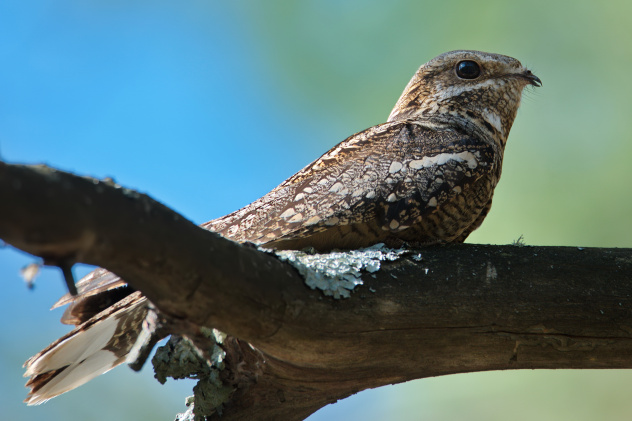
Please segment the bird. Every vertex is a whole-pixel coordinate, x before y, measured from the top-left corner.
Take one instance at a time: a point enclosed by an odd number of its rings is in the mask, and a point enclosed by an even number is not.
[[[441,54],[421,66],[406,86],[386,121],[348,137],[264,196],[239,210],[201,225],[234,241],[254,244],[277,250],[312,248],[318,252],[355,249],[382,243],[394,246],[422,246],[462,242],[481,225],[490,209],[494,190],[500,179],[505,145],[519,107],[524,89],[529,86],[540,87],[542,81],[517,60],[508,56],[471,50],[457,50]],[[73,330],[28,360],[25,365],[30,390],[25,401],[28,405],[36,405],[75,388],[124,362],[139,335],[149,304],[140,291],[135,291],[114,273],[100,267],[77,283],[78,296],[63,296],[52,308],[68,304],[61,322],[77,326]]]

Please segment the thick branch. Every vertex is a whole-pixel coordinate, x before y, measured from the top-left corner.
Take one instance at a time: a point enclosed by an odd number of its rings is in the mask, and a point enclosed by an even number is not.
[[[203,230],[147,197],[117,186],[40,167],[0,165],[0,239],[49,261],[78,261],[109,268],[145,294],[163,313],[200,325],[215,327],[257,347],[257,352],[236,339],[227,345],[229,356],[241,372],[255,373],[256,381],[244,385],[225,409],[224,419],[301,419],[324,405],[367,388],[424,377],[471,371],[528,368],[632,368],[632,250],[612,249],[462,245],[428,248],[386,265],[374,275],[365,275],[363,284],[346,300],[334,300],[307,288],[292,267],[252,247],[240,245]],[[412,259],[421,252],[421,260]]]

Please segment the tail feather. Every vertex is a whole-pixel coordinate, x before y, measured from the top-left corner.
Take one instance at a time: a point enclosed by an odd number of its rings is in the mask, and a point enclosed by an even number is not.
[[[31,389],[25,401],[29,405],[38,405],[56,396],[73,389],[125,362],[128,354],[132,348],[142,328],[142,323],[147,313],[147,302],[140,292],[135,292],[82,324],[25,362],[25,377],[30,377],[26,384]]]

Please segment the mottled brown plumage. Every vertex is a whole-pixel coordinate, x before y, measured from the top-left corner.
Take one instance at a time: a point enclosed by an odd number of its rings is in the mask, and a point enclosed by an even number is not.
[[[367,246],[379,242],[429,244],[463,241],[482,221],[489,208],[494,189],[500,177],[504,146],[519,105],[523,88],[528,85],[539,85],[540,80],[513,58],[474,51],[454,51],[439,56],[421,67],[407,86],[386,122],[351,136],[259,200],[225,217],[206,223],[204,227],[239,241],[248,241],[276,248],[295,249],[311,246],[321,251],[337,248],[354,248]],[[471,79],[459,77],[456,66],[464,62],[478,64],[479,75]]]
[[[480,225],[490,208],[493,192],[500,178],[504,147],[519,106],[523,89],[529,85],[539,86],[541,81],[512,57],[473,51],[452,51],[439,56],[422,66],[406,87],[386,122],[351,136],[260,199],[233,213],[202,225],[236,241],[253,243],[279,249],[299,249],[309,246],[321,251],[365,247],[376,243],[424,245],[464,241],[469,234]],[[64,321],[80,325],[73,331],[25,363],[31,389],[27,402],[35,405],[73,388],[121,363],[132,347],[146,310],[146,299],[138,292],[123,298],[131,291],[121,279],[101,268],[80,282],[78,298],[61,300],[59,305],[72,302],[64,317]],[[76,351],[77,345],[93,344],[99,337],[103,347],[91,350],[97,357]],[[91,342],[82,338],[90,335],[95,338]]]

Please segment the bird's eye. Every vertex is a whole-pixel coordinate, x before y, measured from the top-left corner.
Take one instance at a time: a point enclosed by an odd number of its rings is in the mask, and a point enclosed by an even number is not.
[[[465,60],[459,62],[456,67],[456,73],[459,78],[464,79],[476,79],[480,75],[481,71],[480,66],[474,61],[469,60]]]

